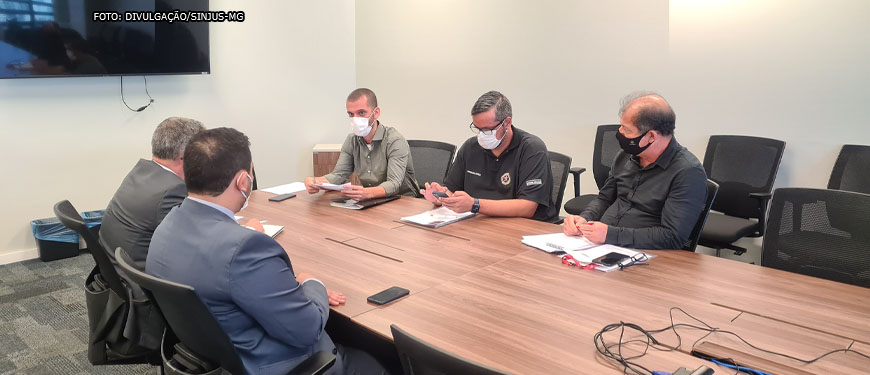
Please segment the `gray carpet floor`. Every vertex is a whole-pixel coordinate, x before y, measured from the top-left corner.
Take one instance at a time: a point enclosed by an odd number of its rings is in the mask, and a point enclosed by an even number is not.
[[[82,253],[78,256],[50,262],[42,262],[38,259],[0,266],[0,375],[13,374],[156,374],[158,368],[147,365],[110,365],[92,366],[87,359],[88,322],[85,302],[84,281],[95,263],[89,253]]]

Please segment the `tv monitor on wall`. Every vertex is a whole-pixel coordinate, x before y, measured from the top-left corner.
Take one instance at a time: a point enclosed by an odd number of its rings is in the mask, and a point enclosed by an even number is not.
[[[78,76],[153,75],[178,74],[206,74],[210,72],[208,22],[179,22],[157,21],[160,14],[172,13],[177,10],[208,13],[208,0],[0,0],[0,78]]]

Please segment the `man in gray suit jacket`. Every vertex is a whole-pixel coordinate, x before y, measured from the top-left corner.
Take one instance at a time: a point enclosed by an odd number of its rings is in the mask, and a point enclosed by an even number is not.
[[[343,304],[346,298],[341,294],[327,290],[322,282],[307,274],[296,274],[285,251],[274,239],[262,233],[263,229],[256,219],[248,220],[248,227],[239,225],[233,215],[244,208],[253,190],[252,164],[248,138],[236,129],[217,128],[201,132],[192,138],[184,153],[184,174],[189,196],[169,213],[154,233],[147,258],[146,273],[163,279],[191,286],[230,339],[249,374],[285,374],[315,352],[324,351],[335,353],[337,358],[328,374],[384,374],[384,368],[364,352],[335,345],[324,330],[331,305]]]
[[[184,184],[183,157],[184,148],[191,137],[205,128],[200,122],[192,119],[177,117],[170,117],[160,123],[154,132],[152,138],[152,160],[140,159],[123,181],[107,207],[100,230],[100,240],[114,263],[114,249],[121,246],[130,255],[137,269],[144,270],[146,257],[152,234],[171,208],[180,204],[188,194]]]

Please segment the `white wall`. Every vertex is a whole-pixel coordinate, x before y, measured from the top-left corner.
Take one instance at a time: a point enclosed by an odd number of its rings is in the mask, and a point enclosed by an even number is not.
[[[246,14],[245,23],[212,23],[210,34],[212,74],[204,76],[164,76],[148,78],[148,89],[157,102],[142,113],[132,113],[121,104],[118,93],[118,78],[57,78],[0,80],[0,176],[6,177],[0,188],[3,213],[0,217],[0,264],[35,256],[35,245],[28,225],[31,219],[53,216],[52,205],[59,200],[68,199],[82,211],[104,208],[122,179],[139,158],[150,158],[150,138],[155,126],[165,117],[177,115],[199,119],[208,127],[228,126],[237,128],[249,136],[260,186],[264,187],[299,179],[312,173],[311,147],[317,143],[333,143],[347,132],[344,97],[355,86],[354,45],[354,3],[350,0],[292,2],[211,0],[212,10],[243,10]],[[141,77],[125,78],[126,100],[136,109],[146,103]]]
[[[69,198],[82,210],[103,208],[136,158],[149,156],[149,136],[158,122],[171,114],[198,118],[210,126],[235,126],[250,136],[261,185],[266,186],[301,178],[311,172],[310,148],[317,143],[337,143],[346,133],[343,98],[355,86],[369,86],[379,94],[384,123],[399,127],[408,138],[444,140],[458,144],[468,137],[469,110],[477,96],[490,89],[500,90],[514,102],[515,124],[544,138],[550,149],[571,155],[578,166],[589,166],[595,125],[615,122],[619,97],[635,89],[657,89],[670,100],[678,115],[677,138],[701,159],[709,134],[748,134],[780,138],[788,143],[777,186],[824,187],[841,143],[870,143],[866,86],[870,88],[869,2],[862,0],[811,1],[687,0],[555,0],[536,2],[520,0],[392,0],[281,2],[212,0],[212,9],[245,11],[248,19],[242,24],[213,24],[211,30],[212,76],[153,77],[148,88],[157,101],[146,111],[135,115],[119,104],[117,77],[0,80],[0,175],[6,179],[0,186],[0,264],[33,254],[28,220],[50,216],[53,202]],[[135,108],[145,102],[140,79],[125,79],[128,100]],[[580,182],[584,193],[596,191],[590,172]]]
[[[406,137],[442,140],[458,144],[471,135],[467,129],[472,102],[485,91],[497,88],[512,100],[516,125],[543,138],[551,150],[571,155],[576,166],[590,166],[595,125],[617,122],[618,99],[636,89],[655,89],[669,99],[677,114],[677,138],[702,160],[708,137],[713,134],[742,134],[777,138],[788,142],[776,186],[825,187],[839,147],[845,143],[870,143],[868,92],[870,84],[869,2],[862,0],[817,1],[683,0],[553,1],[493,0],[397,1],[369,0],[356,3],[357,82],[378,92],[384,120],[400,128]],[[591,172],[582,176],[581,190],[586,193],[597,191]]]

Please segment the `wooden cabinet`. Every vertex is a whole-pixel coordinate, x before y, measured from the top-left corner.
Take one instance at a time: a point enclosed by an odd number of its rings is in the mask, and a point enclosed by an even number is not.
[[[316,144],[313,149],[313,170],[314,176],[322,176],[332,172],[339,158],[341,148],[342,144]],[[351,174],[350,182],[354,185],[362,185],[355,173]]]

